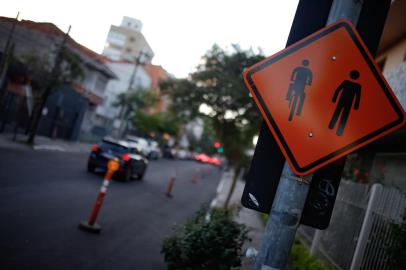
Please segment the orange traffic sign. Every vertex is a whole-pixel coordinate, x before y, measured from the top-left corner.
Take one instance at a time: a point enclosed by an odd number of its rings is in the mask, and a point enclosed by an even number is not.
[[[265,59],[244,71],[244,80],[279,146],[294,172],[299,175],[306,175],[327,164],[401,127],[405,123],[404,111],[352,24],[344,19],[328,26],[270,57]]]

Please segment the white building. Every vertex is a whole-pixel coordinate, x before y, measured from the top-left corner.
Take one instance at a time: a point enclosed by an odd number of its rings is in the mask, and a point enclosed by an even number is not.
[[[119,116],[121,108],[117,107],[115,104],[119,95],[131,89],[135,89],[137,90],[150,88],[151,84],[151,80],[148,74],[141,65],[135,65],[134,63],[122,61],[110,61],[105,64],[117,75],[117,79],[109,81],[106,87],[103,98],[103,103],[99,106],[97,108],[96,112],[98,124],[105,127],[110,131],[119,128],[120,125]],[[129,87],[132,75],[134,77],[132,85]]]
[[[136,19],[124,16],[120,26],[111,25],[107,38],[103,54],[106,58],[106,65],[117,75],[117,79],[109,81],[103,96],[103,103],[97,108],[96,113],[97,117],[96,119],[97,125],[104,128],[108,134],[118,135],[117,130],[122,128],[123,124],[120,120],[120,113],[122,108],[118,107],[116,103],[120,94],[130,90],[150,89],[151,85],[151,78],[144,68],[144,64],[149,64],[153,58],[154,54],[150,46],[141,32],[142,28],[142,22]],[[131,86],[128,85],[132,82]]]
[[[138,20],[133,18],[128,17],[124,17],[120,26],[111,25],[106,41],[106,43],[103,51],[103,55],[110,59],[115,61],[122,60],[131,62],[141,55],[141,51],[146,56],[143,62],[150,63],[154,55],[154,54],[150,46],[141,32],[142,27],[142,23]]]

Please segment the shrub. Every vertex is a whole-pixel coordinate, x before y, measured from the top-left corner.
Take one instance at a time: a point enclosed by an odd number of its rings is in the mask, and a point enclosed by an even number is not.
[[[180,270],[210,270],[214,269],[223,270],[241,266],[242,248],[243,243],[248,239],[247,235],[248,231],[245,225],[236,223],[233,218],[237,212],[236,208],[222,209],[213,209],[209,210],[202,208],[196,213],[194,217],[187,221],[184,226],[175,228],[173,235],[166,238],[163,243],[162,251],[169,270],[173,269]]]
[[[301,244],[299,240],[296,239],[293,244],[290,255],[289,260],[289,264],[291,269],[294,270],[324,270],[325,268],[318,260],[313,257],[311,257],[307,249]]]

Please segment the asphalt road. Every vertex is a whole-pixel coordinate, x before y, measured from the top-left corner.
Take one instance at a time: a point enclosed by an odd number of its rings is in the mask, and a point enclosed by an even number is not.
[[[205,203],[209,203],[213,199],[221,174],[216,168],[191,161],[174,161],[161,159],[150,163],[144,180],[127,182],[112,181],[97,221],[102,227],[102,232],[98,235],[78,230],[78,225],[81,220],[87,219],[95,201],[103,176],[102,174],[88,174],[85,169],[87,155],[62,152],[0,149],[0,269],[61,269],[166,269],[160,249],[165,236],[170,234],[174,224],[181,224]],[[177,176],[171,199],[164,196],[169,178],[177,170]],[[211,170],[211,174],[201,179],[195,185],[191,180],[196,169]]]

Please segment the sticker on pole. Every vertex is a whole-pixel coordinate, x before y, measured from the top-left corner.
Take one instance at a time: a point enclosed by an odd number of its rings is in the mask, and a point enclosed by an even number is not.
[[[258,63],[244,71],[244,80],[284,155],[295,173],[299,175],[306,175],[395,130],[401,127],[405,121],[403,109],[379,70],[355,29],[347,20],[342,20],[328,26],[272,56]]]

